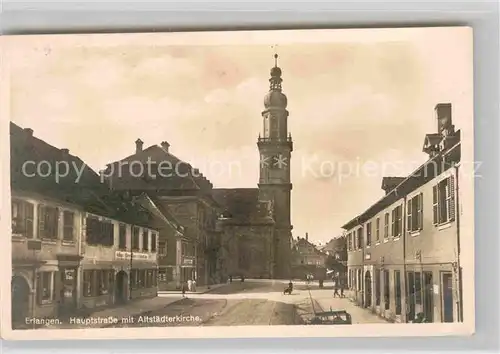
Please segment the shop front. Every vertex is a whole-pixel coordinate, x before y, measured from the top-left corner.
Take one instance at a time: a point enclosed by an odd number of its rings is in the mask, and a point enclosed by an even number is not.
[[[180,278],[181,282],[186,282],[189,280],[196,280],[196,276],[195,257],[185,256],[183,258],[182,256],[182,261],[180,271]]]
[[[82,257],[74,255],[58,255],[57,257],[59,265],[58,279],[57,280],[59,293],[58,310],[59,315],[63,316],[65,315],[74,313],[78,307],[79,282],[78,271],[80,261]]]
[[[158,265],[155,257],[149,253],[139,252],[116,251],[114,264],[116,273],[115,282],[115,302],[119,303],[124,301],[138,298],[151,297],[157,296],[158,288]]]

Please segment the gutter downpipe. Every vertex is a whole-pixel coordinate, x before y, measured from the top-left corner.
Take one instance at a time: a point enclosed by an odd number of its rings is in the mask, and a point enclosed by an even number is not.
[[[358,238],[359,229],[361,232],[361,245],[357,245],[361,247],[361,254],[362,258],[361,263],[361,275],[358,280],[360,282],[361,298],[361,305],[364,309],[365,301],[365,286],[364,277],[365,255],[365,250],[366,244],[363,225],[360,222],[360,218],[358,215],[357,220],[357,225],[362,227],[360,229],[358,227],[356,237]]]
[[[456,186],[455,195],[455,208],[457,231],[457,271],[458,295],[457,301],[458,321],[463,323],[463,310],[462,291],[463,287],[462,282],[462,275],[460,259],[461,250],[460,239],[460,217],[461,209],[460,211],[459,192],[459,170],[460,164],[454,164],[455,172],[455,182]]]
[[[403,198],[402,223],[403,221],[402,230],[402,236],[403,258],[403,273],[402,277],[404,280],[404,308],[405,310],[403,323],[408,323],[408,300],[407,296],[408,292],[408,287],[406,273],[407,275],[406,260],[407,256],[406,255],[406,247],[407,225],[407,197],[405,194]],[[396,194],[397,196],[397,189]]]

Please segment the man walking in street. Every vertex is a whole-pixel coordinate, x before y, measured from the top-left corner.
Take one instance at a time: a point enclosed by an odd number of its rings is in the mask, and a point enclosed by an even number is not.
[[[337,297],[335,296],[341,297],[341,295],[339,293],[339,288],[338,281],[336,281],[334,287],[334,292],[333,297]]]
[[[187,289],[187,285],[186,282],[183,281],[181,284],[182,296],[184,298],[185,298],[185,294]]]

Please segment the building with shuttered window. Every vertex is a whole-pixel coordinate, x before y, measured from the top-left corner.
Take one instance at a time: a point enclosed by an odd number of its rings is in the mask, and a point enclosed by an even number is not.
[[[425,136],[423,151],[428,154],[429,159],[408,177],[383,177],[382,185],[385,195],[361,214],[351,220],[342,227],[347,231],[348,252],[348,282],[352,300],[392,322],[410,322],[421,312],[428,322],[462,322],[462,290],[460,256],[460,130],[456,131],[452,123],[451,103],[436,105],[437,132]]]
[[[157,268],[158,230],[154,228],[156,216],[151,211],[132,200],[119,199],[101,183],[99,175],[66,149],[59,149],[34,136],[32,130],[10,123],[11,166],[12,272],[11,288],[13,328],[31,327],[37,323],[27,323],[26,318],[53,318],[78,314],[82,310],[111,305],[135,298],[157,295]],[[71,166],[67,170],[63,166]]]

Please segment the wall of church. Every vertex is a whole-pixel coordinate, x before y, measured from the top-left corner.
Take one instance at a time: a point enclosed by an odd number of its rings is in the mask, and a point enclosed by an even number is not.
[[[225,225],[223,233],[223,247],[225,250],[225,257],[224,262],[226,267],[227,276],[244,276],[247,278],[272,278],[272,272],[273,250],[272,244],[273,236],[273,229],[272,225],[253,226],[245,225]]]

